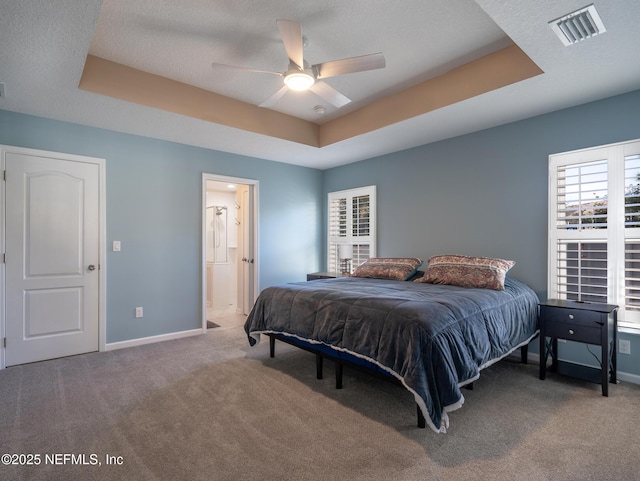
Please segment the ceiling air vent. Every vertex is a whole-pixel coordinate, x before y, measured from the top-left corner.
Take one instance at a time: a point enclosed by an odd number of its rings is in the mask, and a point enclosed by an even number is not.
[[[574,44],[605,32],[606,30],[602,21],[593,4],[552,21],[548,23],[552,29],[564,44],[566,46]]]

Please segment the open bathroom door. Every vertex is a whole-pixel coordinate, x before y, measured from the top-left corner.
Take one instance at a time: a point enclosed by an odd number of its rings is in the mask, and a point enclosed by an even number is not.
[[[254,225],[253,212],[253,189],[248,185],[239,185],[237,194],[240,220],[238,246],[241,253],[241,262],[239,263],[238,284],[238,306],[241,314],[248,315],[253,306],[254,295],[253,291],[256,261],[255,259],[253,225]]]
[[[212,308],[216,297],[209,290],[216,290],[216,285],[220,287],[220,280],[216,281],[214,267],[231,268],[234,274],[227,279],[235,288],[228,289],[232,296],[236,314],[247,315],[253,306],[258,288],[258,210],[258,181],[207,173],[202,173],[202,323],[203,332],[207,332],[208,303]],[[229,249],[227,262],[216,263],[213,254],[216,245],[215,218],[218,211],[221,217],[226,213],[226,238]],[[211,191],[233,193],[230,199],[210,198]]]

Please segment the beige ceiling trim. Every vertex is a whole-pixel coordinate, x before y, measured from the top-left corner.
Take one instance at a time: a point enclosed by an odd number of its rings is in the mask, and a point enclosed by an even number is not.
[[[265,135],[312,146],[318,147],[318,125],[313,123],[278,112],[260,107],[183,83],[139,70],[95,56],[88,55],[79,85],[80,89],[91,92],[195,118]]]
[[[397,93],[383,98],[325,124],[320,127],[319,146],[325,146],[379,129],[390,125],[494,90],[538,75],[544,72],[518,47],[513,45],[470,62],[452,70]]]
[[[512,45],[397,93],[375,101],[359,109],[320,125],[282,113],[260,107],[163,77],[142,71],[88,54],[79,88],[91,92],[195,118],[315,147],[322,147],[373,131],[541,74],[542,70],[516,45]]]

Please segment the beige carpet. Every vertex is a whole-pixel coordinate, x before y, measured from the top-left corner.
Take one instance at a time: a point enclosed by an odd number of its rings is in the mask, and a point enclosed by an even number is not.
[[[278,342],[276,359],[269,359],[267,342],[250,349],[241,328],[216,328],[205,335],[117,351],[89,354],[0,370],[0,453],[40,455],[40,466],[0,466],[1,480],[329,480],[520,480],[640,480],[640,386],[626,383],[610,386],[610,398],[601,397],[599,386],[550,375],[545,382],[537,379],[537,365],[505,360],[485,370],[473,391],[464,391],[466,404],[452,415],[448,434],[415,428],[415,406],[411,395],[401,387],[345,368],[344,390],[333,389],[333,364],[327,361],[325,380],[315,380],[314,356]],[[121,460],[122,464],[106,464],[108,455]]]

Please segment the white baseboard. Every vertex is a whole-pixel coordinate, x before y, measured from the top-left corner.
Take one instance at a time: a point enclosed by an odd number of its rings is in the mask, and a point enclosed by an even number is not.
[[[540,358],[539,354],[529,352],[527,357],[528,361],[531,361],[539,364],[540,360]],[[519,357],[519,352],[518,355]]]
[[[640,385],[640,375],[633,374],[624,372],[618,370],[617,375],[618,381],[622,381]],[[536,353],[528,353],[528,361],[539,364],[540,360],[540,355]],[[510,355],[514,357],[520,359],[520,355],[519,351],[516,351]],[[564,361],[567,362],[572,362],[570,361]]]
[[[105,351],[109,351],[137,346],[159,342],[193,336],[203,334],[203,329],[192,329],[194,330],[183,331],[135,339],[111,343],[107,343],[105,347]]]
[[[203,329],[194,329],[187,331],[183,331],[172,333],[153,336],[106,344],[105,351],[109,351],[148,344],[198,335],[203,333]],[[618,371],[617,376],[618,380],[640,385],[640,376],[638,375]],[[536,353],[528,353],[528,361],[536,363],[539,363],[541,357]],[[510,355],[515,358],[520,358],[519,350]]]
[[[622,381],[640,385],[640,376],[638,375],[622,372],[618,371],[617,374],[617,380]]]

